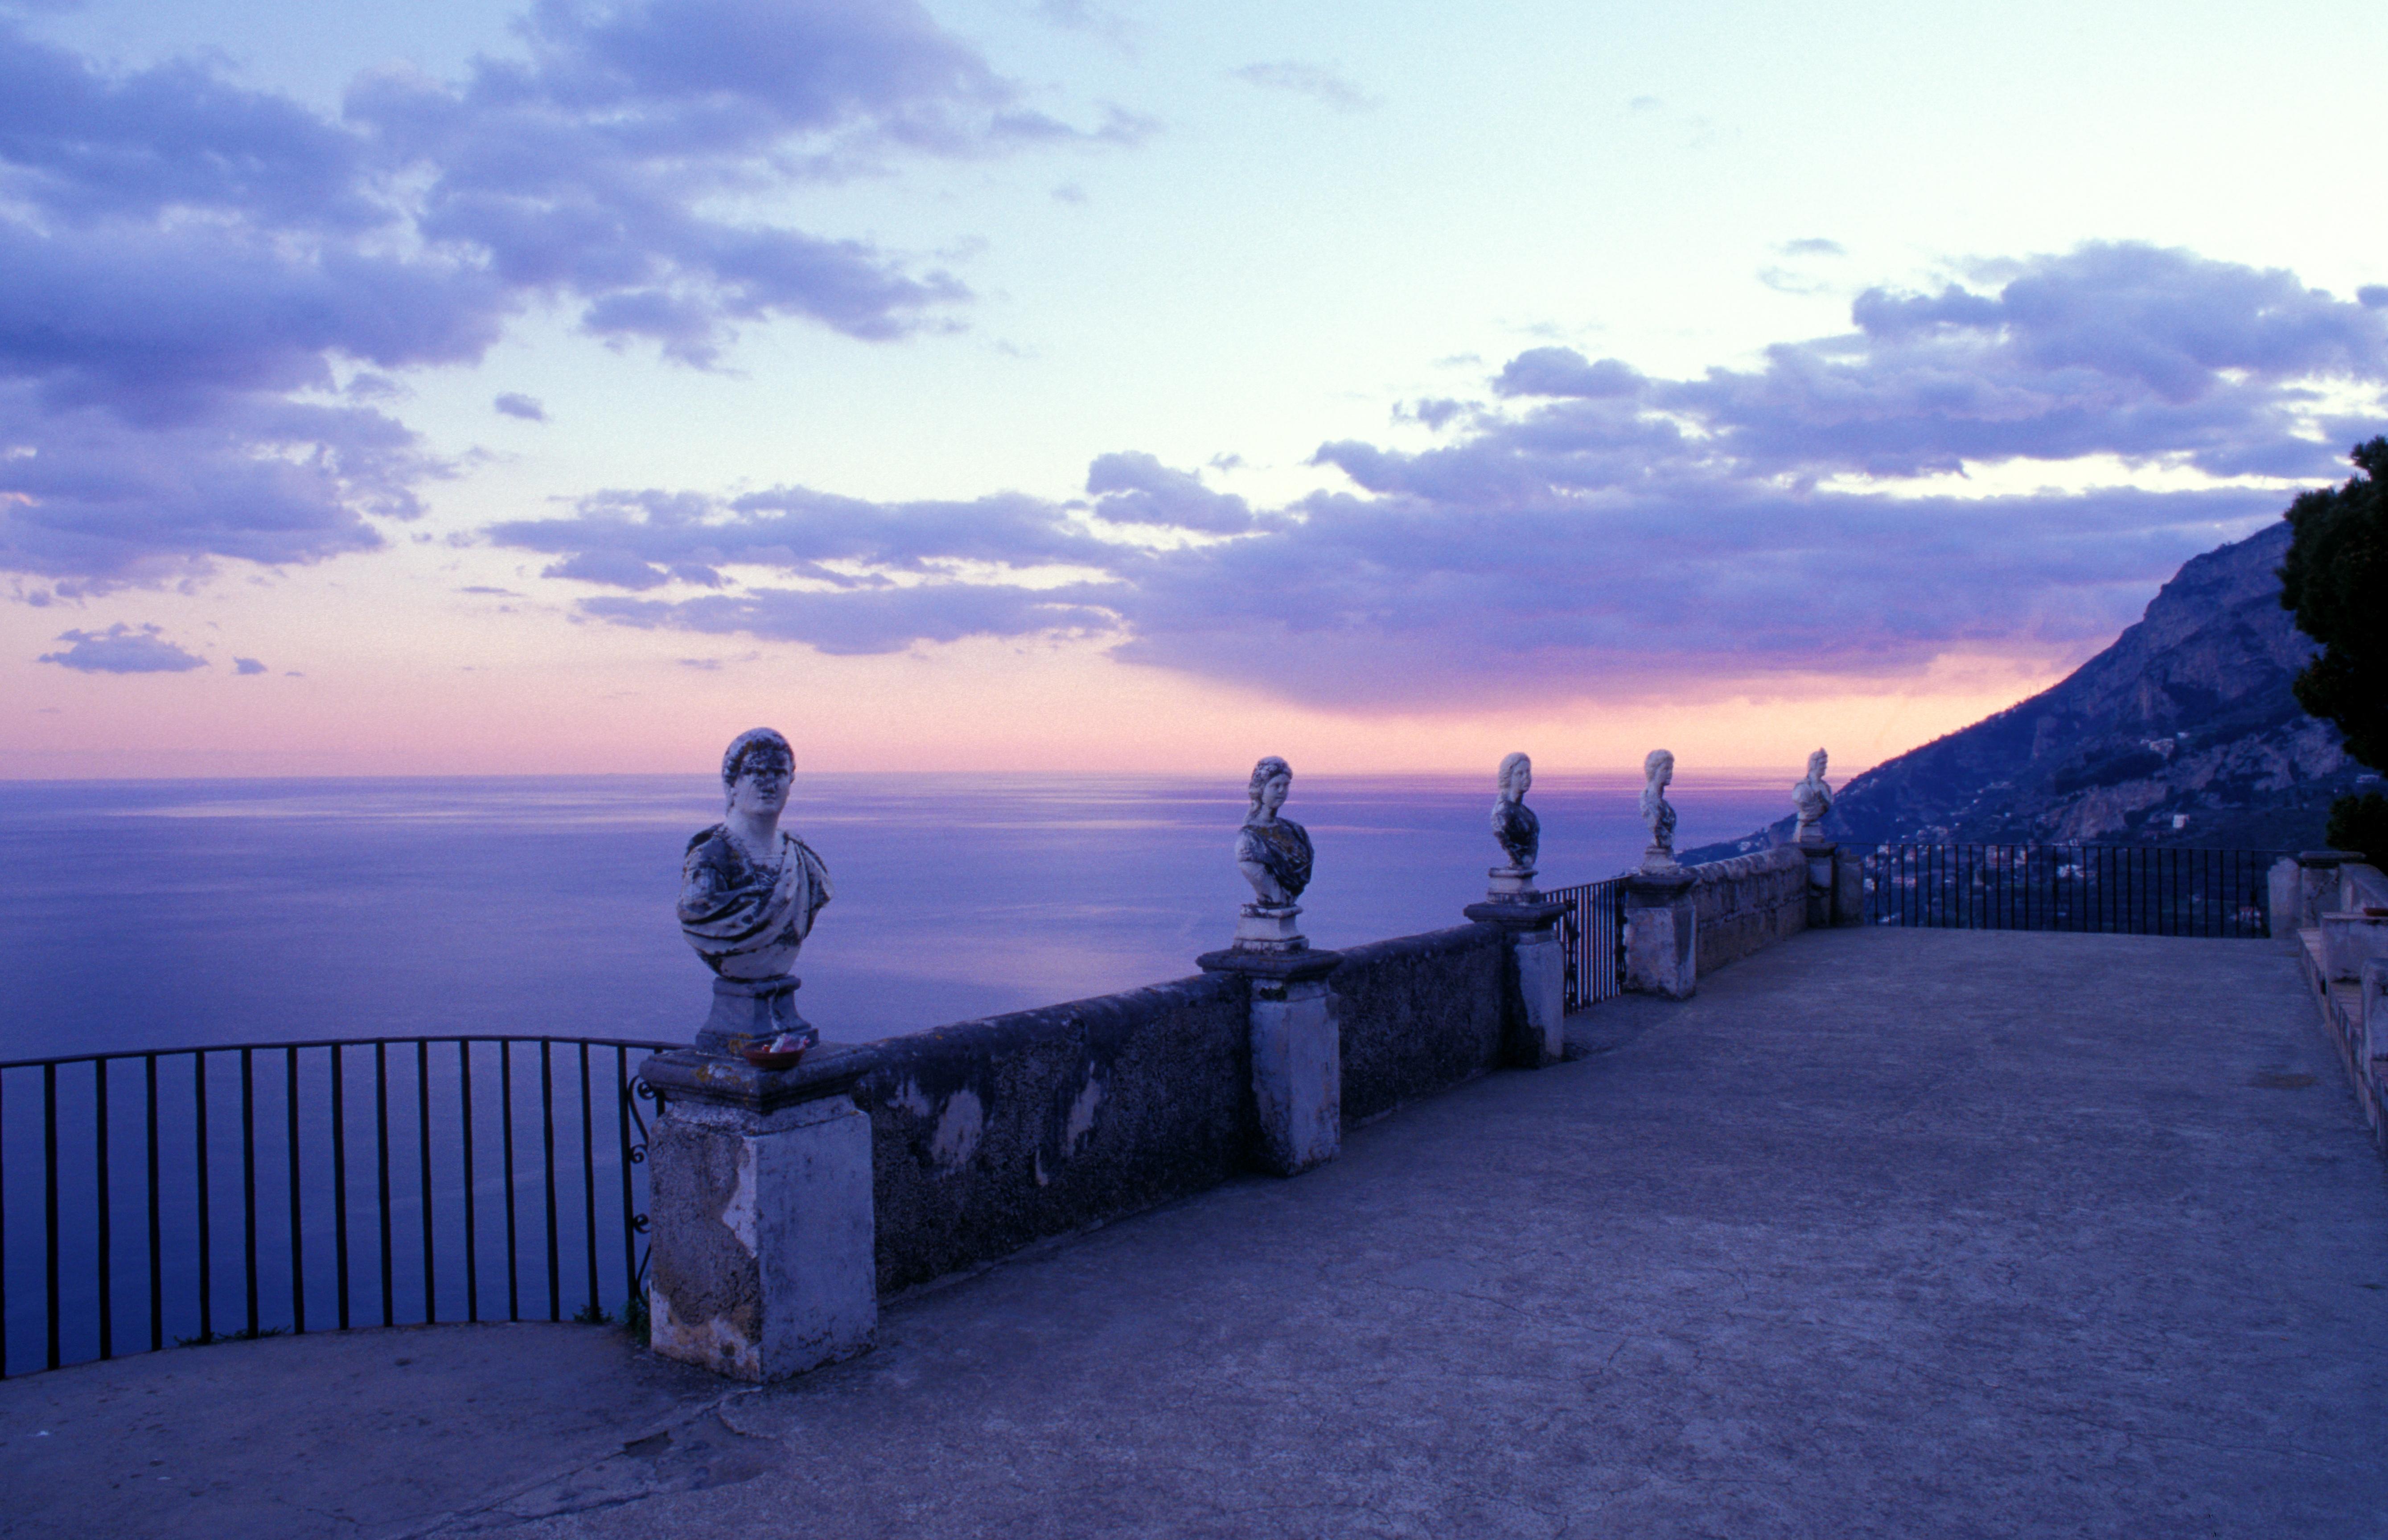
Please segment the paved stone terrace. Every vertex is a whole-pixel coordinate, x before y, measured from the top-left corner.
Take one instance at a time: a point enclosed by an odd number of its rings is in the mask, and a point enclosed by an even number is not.
[[[177,1351],[0,1383],[0,1531],[11,1535],[1019,1536],[2381,1536],[2388,1518],[2388,1186],[2286,949],[2265,944],[2035,935],[1841,931],[1809,935],[1710,977],[1694,1002],[1612,1001],[1571,1024],[1591,1056],[1545,1072],[1502,1074],[1394,1114],[1352,1137],[1340,1163],[1289,1183],[1252,1178],[892,1305],[875,1354],[776,1389],[738,1391],[632,1351],[616,1331],[574,1327],[438,1327]]]

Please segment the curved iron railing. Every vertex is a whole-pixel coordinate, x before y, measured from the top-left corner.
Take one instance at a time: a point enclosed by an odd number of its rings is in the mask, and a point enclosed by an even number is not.
[[[632,1056],[680,1045],[601,1037],[461,1036],[271,1043],[105,1053],[0,1063],[0,1375],[136,1351],[362,1324],[535,1318],[600,1320],[629,1313],[640,1297],[646,1127]]]

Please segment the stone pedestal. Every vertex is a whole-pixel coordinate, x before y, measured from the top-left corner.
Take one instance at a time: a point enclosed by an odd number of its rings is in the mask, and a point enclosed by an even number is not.
[[[815,1049],[793,1070],[765,1073],[738,1061],[686,1049],[657,1055],[641,1072],[663,1101],[648,1151],[652,1253],[649,1289],[652,1346],[657,1353],[741,1381],[771,1382],[870,1348],[877,1322],[870,1121],[852,1101],[852,1088],[873,1063],[869,1050]]]
[[[1512,1063],[1533,1069],[1558,1063],[1564,1055],[1564,960],[1558,924],[1568,907],[1564,902],[1541,902],[1538,895],[1531,899],[1492,898],[1464,910],[1468,920],[1497,925],[1505,933],[1517,1008],[1511,1012],[1509,1055]]]
[[[1860,849],[1839,848],[1835,858],[1834,923],[1837,925],[1863,925],[1867,920],[1863,853]]]
[[[2363,965],[2360,980],[2360,1026],[2365,1060],[2388,1059],[2388,961],[2374,959]]]
[[[2325,977],[2331,982],[2355,982],[2360,978],[2367,965],[2375,960],[2388,960],[2388,914],[2375,915],[2361,911],[2325,910],[2319,917]]]
[[[797,1013],[793,1000],[801,980],[788,974],[757,979],[714,978],[712,1011],[694,1040],[700,1051],[734,1059],[749,1042],[767,1041],[785,1032],[817,1043],[819,1035]]]
[[[1677,999],[1689,999],[1696,991],[1697,972],[1694,874],[1679,867],[1671,872],[1641,871],[1629,875],[1625,882],[1624,920],[1628,928],[1626,988]]]
[[[2300,890],[2298,928],[2317,928],[2322,912],[2339,908],[2339,869],[2342,864],[2362,861],[2362,853],[2327,849],[2299,852],[2296,859],[2299,869]]]
[[[1241,906],[1233,945],[1236,949],[1284,952],[1306,949],[1307,944],[1298,928],[1299,905],[1274,905],[1252,903]]]
[[[2275,938],[2293,941],[2300,921],[2302,885],[2299,865],[2293,857],[2283,856],[2267,871],[2267,918],[2269,934]]]
[[[1248,1023],[1257,1145],[1252,1157],[1257,1167],[1277,1176],[1292,1176],[1334,1159],[1340,1148],[1340,1047],[1336,999],[1326,980],[1341,961],[1339,953],[1307,950],[1272,950],[1240,946],[1198,958],[1204,971],[1239,974],[1247,979],[1250,992]]]
[[[1799,847],[1807,862],[1808,882],[1805,923],[1810,928],[1826,928],[1837,923],[1837,886],[1835,879],[1838,847],[1835,842],[1818,839],[1800,841]]]
[[[1532,867],[1501,866],[1488,869],[1488,900],[1495,903],[1512,901],[1531,903],[1539,901],[1540,896],[1532,884],[1537,871]]]

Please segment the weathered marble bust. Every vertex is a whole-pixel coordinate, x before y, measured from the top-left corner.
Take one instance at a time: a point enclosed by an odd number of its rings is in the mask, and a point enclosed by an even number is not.
[[[1506,869],[1493,869],[1495,880],[1502,877],[1529,878],[1535,872],[1539,846],[1539,820],[1523,800],[1531,785],[1531,766],[1530,757],[1521,752],[1508,754],[1501,762],[1497,772],[1498,795],[1491,814],[1492,831],[1507,857]]]
[[[1794,836],[1796,843],[1822,842],[1821,823],[1833,806],[1833,790],[1825,779],[1827,752],[1820,747],[1809,757],[1807,775],[1792,788],[1798,819]]]
[[[1302,825],[1278,816],[1290,786],[1290,770],[1286,759],[1273,756],[1262,758],[1254,768],[1247,789],[1251,806],[1236,842],[1236,862],[1254,890],[1258,908],[1279,910],[1293,906],[1311,878],[1314,858],[1312,843]]]
[[[819,910],[832,897],[830,878],[818,854],[778,824],[789,794],[794,764],[791,746],[778,732],[766,728],[742,733],[730,744],[721,763],[728,806],[724,821],[697,833],[687,844],[678,912],[684,936],[712,971],[724,979],[762,980],[787,974]]]
[[[1640,815],[1651,833],[1651,843],[1644,854],[1643,870],[1646,872],[1667,872],[1679,869],[1671,846],[1678,817],[1664,795],[1674,770],[1674,757],[1670,750],[1653,750],[1645,758],[1645,785],[1640,796]]]

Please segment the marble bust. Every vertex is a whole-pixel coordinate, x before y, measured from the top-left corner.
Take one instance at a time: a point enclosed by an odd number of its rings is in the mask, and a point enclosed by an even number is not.
[[[1299,949],[1305,945],[1294,923],[1300,910],[1297,901],[1313,873],[1314,848],[1303,826],[1278,814],[1290,787],[1290,770],[1286,760],[1273,755],[1258,761],[1248,783],[1249,811],[1235,841],[1236,864],[1252,888],[1256,901],[1243,906],[1236,935],[1236,946]]]
[[[775,730],[761,727],[738,735],[726,751],[720,767],[728,803],[724,821],[701,830],[687,842],[678,914],[685,939],[721,980],[774,980],[788,973],[821,907],[832,897],[829,876],[819,856],[795,835],[778,827],[790,790],[794,762],[788,741]]]
[[[1505,865],[1492,869],[1492,897],[1531,896],[1531,880],[1535,872],[1539,848],[1539,820],[1523,800],[1531,785],[1531,763],[1526,753],[1509,753],[1499,764],[1497,774],[1498,794],[1491,814],[1492,832],[1507,858]]]
[[[1639,801],[1640,816],[1651,833],[1651,843],[1645,851],[1642,869],[1646,872],[1671,872],[1679,868],[1671,846],[1678,816],[1664,795],[1674,771],[1674,757],[1670,750],[1658,749],[1645,758],[1645,783]]]
[[[1303,826],[1278,815],[1290,786],[1290,770],[1286,759],[1272,756],[1257,762],[1248,785],[1249,811],[1236,841],[1237,864],[1254,890],[1259,907],[1282,908],[1293,905],[1309,882],[1314,863],[1313,846]]]
[[[1823,840],[1821,823],[1833,806],[1832,789],[1825,779],[1827,752],[1820,747],[1809,757],[1806,777],[1794,784],[1793,793],[1797,820],[1794,838],[1796,843],[1812,843]]]

